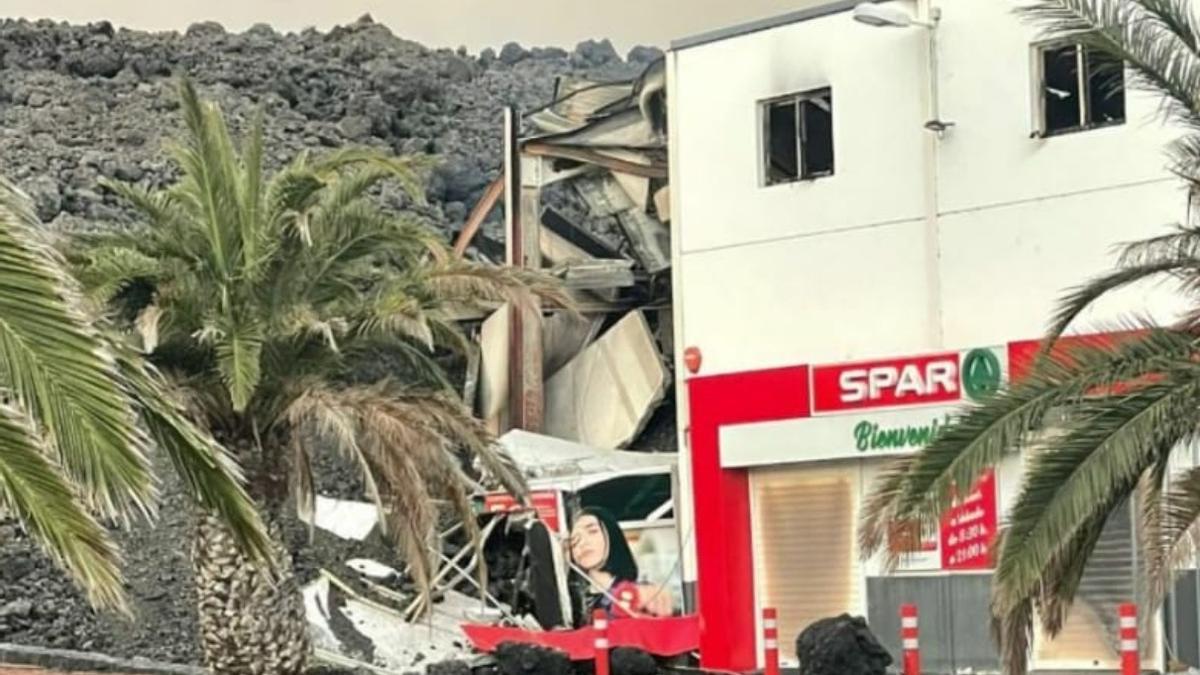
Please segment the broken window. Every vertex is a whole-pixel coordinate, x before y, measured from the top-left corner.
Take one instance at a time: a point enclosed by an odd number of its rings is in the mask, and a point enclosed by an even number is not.
[[[827,88],[763,102],[765,185],[772,185],[832,175],[834,170],[832,111],[831,90]]]
[[[1042,136],[1123,123],[1125,119],[1124,75],[1122,62],[1098,51],[1076,44],[1057,44],[1040,48],[1038,62],[1040,68],[1039,87],[1040,112],[1039,131]]]

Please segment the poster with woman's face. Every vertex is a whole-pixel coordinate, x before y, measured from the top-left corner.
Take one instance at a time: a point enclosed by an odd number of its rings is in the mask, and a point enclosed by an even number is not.
[[[581,511],[573,520],[569,543],[569,553],[574,567],[589,579],[591,589],[599,598],[599,605],[617,599],[623,602],[622,607],[629,613],[656,616],[670,616],[678,604],[679,596],[669,570],[664,574],[663,543],[668,538],[641,531],[629,536],[611,514],[602,509],[590,508]],[[644,557],[635,556],[630,540],[637,544]],[[677,558],[679,548],[676,544],[675,553]]]

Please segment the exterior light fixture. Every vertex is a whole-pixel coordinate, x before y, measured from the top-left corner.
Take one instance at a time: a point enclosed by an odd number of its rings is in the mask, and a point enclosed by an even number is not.
[[[930,6],[932,0],[924,0],[918,4],[925,9],[920,13],[927,17],[919,20],[903,9],[891,4],[881,4],[874,2],[862,2],[854,7],[852,14],[854,20],[865,25],[880,28],[906,28],[915,26],[927,29],[929,38],[929,97],[930,117],[923,127],[933,132],[940,138],[955,123],[941,119],[939,111],[937,35],[938,24],[941,18],[941,9]]]
[[[875,27],[889,27],[902,28],[916,25],[929,26],[930,24],[916,21],[910,14],[897,7],[869,2],[864,2],[857,5],[853,10],[853,18],[858,22]]]

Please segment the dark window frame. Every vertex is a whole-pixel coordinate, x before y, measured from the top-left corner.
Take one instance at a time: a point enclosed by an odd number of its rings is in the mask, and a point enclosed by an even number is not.
[[[834,151],[833,108],[831,87],[827,86],[758,101],[758,109],[761,123],[760,186],[767,187],[810,181],[833,176],[836,172],[836,155]],[[791,104],[793,124],[795,131],[795,175],[772,176],[772,111],[782,104]],[[804,106],[814,106],[825,110],[829,116],[828,153],[828,168],[813,170],[808,160],[811,148],[809,127],[804,110]]]
[[[1035,103],[1034,138],[1046,138],[1123,125],[1128,119],[1127,87],[1123,63],[1121,67],[1119,91],[1121,109],[1119,118],[1098,121],[1094,119],[1097,114],[1093,105],[1093,63],[1088,57],[1089,48],[1079,42],[1070,40],[1056,40],[1033,45]],[[1078,124],[1051,129],[1049,127],[1047,74],[1045,64],[1045,57],[1048,52],[1059,51],[1072,47],[1074,52],[1078,111]]]

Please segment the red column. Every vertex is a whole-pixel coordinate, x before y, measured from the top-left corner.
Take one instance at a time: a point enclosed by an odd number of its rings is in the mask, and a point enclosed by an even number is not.
[[[1137,608],[1135,604],[1125,603],[1119,607],[1119,641],[1121,656],[1121,663],[1122,675],[1140,675],[1140,659],[1139,640],[1137,622]]]
[[[762,613],[763,619],[763,634],[765,675],[780,675],[780,666],[779,657],[777,611],[773,608],[764,608]]]
[[[919,646],[918,611],[915,604],[903,604],[901,608],[901,634],[903,657],[903,669],[904,675],[920,675],[921,670]]]

